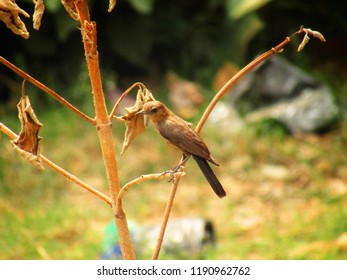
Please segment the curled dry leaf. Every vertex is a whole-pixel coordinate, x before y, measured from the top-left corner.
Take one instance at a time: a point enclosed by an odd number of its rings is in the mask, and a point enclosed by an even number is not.
[[[322,34],[323,33],[321,33],[317,31],[312,31],[312,36],[313,36],[319,39],[323,42],[326,42],[326,40]]]
[[[114,117],[121,121],[125,122],[126,128],[125,137],[123,143],[121,154],[123,154],[128,147],[134,139],[137,136],[146,128],[147,124],[143,114],[135,114],[142,109],[144,104],[149,101],[155,100],[153,96],[150,91],[145,88],[141,87],[138,91],[135,104],[131,107],[127,108],[126,109],[127,114],[123,116],[119,117]]]
[[[305,47],[308,42],[309,42],[310,38],[307,33],[306,33],[302,41],[298,47],[297,51],[299,52]]]
[[[33,17],[33,28],[38,31],[41,25],[41,20],[44,13],[45,7],[43,1],[44,0],[33,0],[35,7]]]
[[[312,36],[317,38],[323,42],[326,42],[326,39],[324,37],[321,32],[313,30],[309,28],[302,28],[303,31],[307,33],[305,34],[308,34],[312,35]]]
[[[28,18],[30,17],[28,13],[25,12],[25,11],[18,7],[14,0],[1,0],[0,3],[0,20],[4,22],[9,29],[14,33],[21,36],[26,39],[30,38],[29,37],[29,33],[26,28],[25,24],[22,21],[19,16],[20,14]]]
[[[74,0],[61,0],[61,2],[65,8],[66,10],[74,20],[79,21],[79,16],[75,6]]]
[[[29,97],[24,95],[21,99],[17,106],[19,113],[19,117],[21,124],[21,131],[17,139],[15,139],[11,142],[15,150],[28,161],[33,164],[40,169],[44,169],[40,157],[40,144],[42,138],[38,135],[42,125],[37,118],[32,107],[30,103]]]
[[[117,0],[110,0],[109,2],[109,6],[108,11],[109,13],[112,12],[116,5]]]
[[[327,42],[326,41],[323,35],[318,31],[313,30],[309,28],[304,28],[302,25],[299,32],[304,32],[305,34],[305,35],[297,50],[298,52],[302,50],[306,45],[309,41],[310,39],[309,35],[313,36],[313,37],[317,38],[321,41],[323,42]]]

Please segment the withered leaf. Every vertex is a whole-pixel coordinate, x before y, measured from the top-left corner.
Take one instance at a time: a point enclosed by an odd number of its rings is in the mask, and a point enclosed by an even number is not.
[[[316,38],[317,38],[323,42],[326,42],[326,40],[322,34],[321,32],[314,30],[313,30],[309,28],[302,28],[303,31],[307,33],[305,34],[309,34]]]
[[[33,28],[38,31],[41,25],[41,20],[44,13],[45,7],[43,1],[44,0],[33,0],[34,4],[35,4],[35,8],[33,16]]]
[[[137,135],[138,136],[145,128],[144,115],[136,115],[131,118],[131,120],[126,120],[126,129],[125,136],[122,148],[121,154],[123,154],[128,147]]]
[[[25,11],[18,7],[14,0],[1,0],[0,3],[0,20],[4,22],[9,29],[14,33],[21,36],[26,39],[30,38],[29,37],[29,33],[26,28],[25,24],[22,21],[19,16],[20,14],[28,18],[30,17],[28,13],[25,12]]]
[[[298,47],[297,51],[299,52],[305,47],[308,42],[309,42],[310,38],[307,33],[306,33],[302,41]]]
[[[302,50],[306,45],[309,41],[310,39],[309,35],[313,36],[314,37],[319,39],[320,41],[325,42],[327,42],[326,41],[323,35],[318,31],[313,30],[309,28],[305,28],[302,26],[301,25],[300,32],[305,32],[305,35],[297,50],[298,52]]]
[[[117,0],[110,0],[109,2],[109,6],[108,11],[109,13],[112,12],[116,5]]]
[[[312,33],[312,37],[313,35],[316,39],[317,38],[323,42],[326,42],[326,40],[322,34],[323,33],[321,33],[318,31],[312,31],[311,35]]]
[[[79,16],[75,6],[74,0],[61,0],[61,2],[65,8],[66,10],[74,20],[79,21]]]
[[[17,139],[15,139],[11,142],[15,150],[28,161],[33,164],[40,169],[44,169],[40,157],[40,146],[42,138],[38,135],[42,125],[37,118],[32,107],[30,103],[29,97],[24,95],[21,99],[17,106],[19,113],[19,117],[21,124],[21,131]]]
[[[135,104],[131,107],[125,109],[127,113],[126,115],[119,117],[114,117],[121,121],[125,122],[126,128],[125,137],[123,143],[121,154],[123,154],[128,147],[134,139],[137,136],[146,128],[147,124],[145,120],[145,116],[142,114],[135,114],[142,110],[144,104],[149,101],[154,100],[154,98],[150,91],[145,88],[141,87],[138,91]]]

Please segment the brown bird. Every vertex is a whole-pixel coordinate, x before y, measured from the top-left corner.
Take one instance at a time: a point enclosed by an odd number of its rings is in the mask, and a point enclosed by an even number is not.
[[[145,103],[142,110],[138,112],[138,114],[142,113],[148,116],[152,121],[156,129],[169,143],[183,152],[184,158],[180,165],[182,164],[192,155],[209,183],[216,194],[221,198],[226,196],[226,192],[212,170],[207,161],[209,161],[218,166],[203,140],[201,138],[195,131],[190,124],[179,117],[169,110],[165,105],[158,101],[152,101]]]

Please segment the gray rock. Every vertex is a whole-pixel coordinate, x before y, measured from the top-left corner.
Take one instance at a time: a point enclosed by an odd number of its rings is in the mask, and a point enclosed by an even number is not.
[[[202,251],[206,246],[215,244],[215,235],[213,226],[211,222],[203,218],[197,217],[188,217],[186,218],[178,218],[170,220],[167,226],[164,240],[162,246],[162,250],[167,253],[179,256],[180,255],[195,255]],[[135,247],[140,251],[153,251],[156,245],[157,240],[161,224],[140,227],[133,236]]]
[[[232,104],[240,114],[244,116],[247,121],[257,121],[267,118],[273,118],[280,121],[293,133],[305,133],[314,132],[328,126],[337,116],[339,112],[338,108],[334,101],[332,93],[329,88],[281,58],[274,56],[264,63],[260,65],[239,82],[234,88],[230,99]]]

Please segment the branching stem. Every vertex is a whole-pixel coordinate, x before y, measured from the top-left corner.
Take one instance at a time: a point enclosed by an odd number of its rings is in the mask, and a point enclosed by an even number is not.
[[[135,185],[139,184],[139,183],[151,180],[155,180],[167,178],[171,179],[172,174],[168,173],[153,173],[155,174],[150,174],[142,175],[139,177],[129,182],[122,187],[118,195],[116,205],[116,215],[119,219],[120,218],[125,215],[125,213],[123,209],[123,199],[126,193],[129,189]],[[185,174],[184,172],[175,172],[173,176],[175,177],[174,182],[178,177],[186,175]]]
[[[83,119],[87,121],[92,124],[95,124],[95,120],[92,118],[88,116],[75,107],[60,95],[28,74],[7,60],[1,56],[0,57],[0,62],[17,74],[22,77],[26,80],[42,90],[62,104],[79,116]]]
[[[234,85],[251,70],[256,66],[271,56],[282,51],[283,47],[290,42],[292,37],[298,34],[310,32],[312,30],[301,28],[289,37],[287,37],[279,44],[263,54],[256,58],[248,64],[230,79],[217,93],[214,97],[209,104],[195,129],[197,133],[199,133],[207,120],[210,114],[216,105],[225,94],[229,92]],[[157,244],[154,252],[151,259],[157,259],[159,255],[165,232],[165,231],[171,211],[173,203],[177,190],[180,177],[178,176],[176,180],[172,184],[171,191],[169,197],[163,217],[159,235],[157,240]]]

